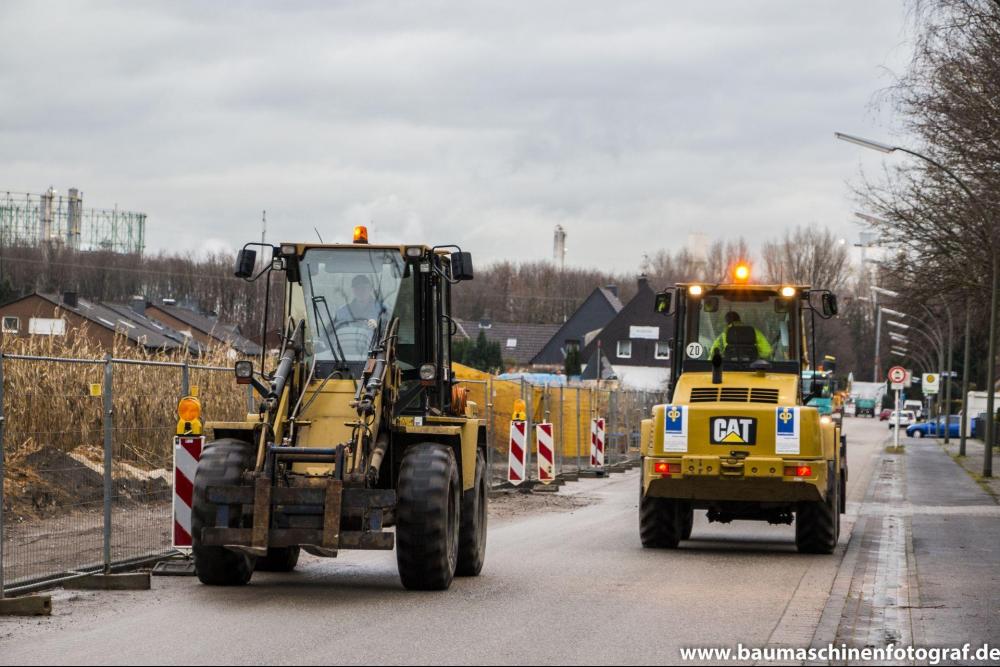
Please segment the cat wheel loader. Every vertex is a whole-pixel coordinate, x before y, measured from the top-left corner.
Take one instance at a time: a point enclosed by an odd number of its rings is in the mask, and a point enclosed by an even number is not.
[[[806,383],[802,378],[810,376],[806,341],[805,314],[810,313],[814,333],[817,316],[826,320],[837,313],[836,295],[804,285],[751,285],[749,266],[736,264],[730,282],[721,284],[683,283],[656,295],[656,311],[673,318],[672,358],[674,362],[667,404],[656,406],[642,425],[642,468],[640,498],[640,537],[644,548],[674,548],[692,536],[694,510],[705,510],[710,523],[752,520],[795,525],[795,541],[799,552],[832,554],[839,538],[840,516],[846,509],[847,451],[840,424],[808,404],[824,390],[820,382]]]
[[[454,577],[479,575],[485,559],[487,520],[486,432],[477,407],[454,382],[449,349],[456,325],[450,315],[451,288],[473,277],[471,255],[456,247],[370,245],[365,227],[358,227],[351,244],[247,244],[238,254],[236,276],[249,280],[265,277],[270,300],[272,283],[280,285],[285,326],[275,369],[268,373],[248,360],[235,363],[235,381],[253,386],[260,409],[242,421],[206,423],[209,438],[195,475],[192,514],[193,557],[198,578],[207,585],[245,585],[256,570],[289,571],[295,567],[301,550],[326,558],[348,549],[396,550],[399,577],[407,589],[448,589]]]

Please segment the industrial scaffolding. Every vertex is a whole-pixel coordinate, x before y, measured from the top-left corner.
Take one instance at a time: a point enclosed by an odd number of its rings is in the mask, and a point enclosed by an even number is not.
[[[82,193],[75,189],[70,189],[65,197],[50,189],[43,194],[0,192],[0,248],[13,246],[42,247],[58,246],[83,251],[108,251],[124,254],[142,254],[144,247],[146,214],[115,209],[82,208]]]

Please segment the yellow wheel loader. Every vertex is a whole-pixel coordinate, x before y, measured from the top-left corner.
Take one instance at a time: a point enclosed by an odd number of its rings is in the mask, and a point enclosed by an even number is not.
[[[209,438],[195,475],[192,514],[193,557],[199,579],[207,585],[245,585],[256,570],[288,571],[295,568],[301,549],[318,556],[334,557],[343,549],[395,549],[401,583],[408,589],[448,589],[455,575],[477,576],[485,559],[488,493],[485,428],[476,406],[453,381],[450,352],[455,325],[450,313],[452,287],[473,277],[471,255],[456,247],[370,245],[365,228],[356,228],[352,244],[247,244],[238,255],[236,276],[249,280],[266,278],[269,299],[272,283],[281,285],[284,331],[275,369],[266,374],[250,360],[235,363],[236,383],[253,385],[260,409],[241,422],[206,423]]]
[[[835,294],[801,285],[751,285],[749,266],[737,264],[729,284],[683,283],[656,295],[656,310],[673,319],[672,351],[673,368],[667,404],[654,407],[652,417],[642,422],[643,459],[640,496],[640,533],[642,545],[649,548],[676,548],[680,542],[691,538],[694,510],[706,510],[708,521],[758,520],[778,524],[795,524],[796,545],[801,553],[832,553],[839,538],[840,515],[846,510],[846,443],[838,423],[807,404],[822,388],[819,383],[803,386],[803,371],[817,366],[808,362],[805,317],[808,313],[815,333],[816,317],[827,319],[838,312]]]

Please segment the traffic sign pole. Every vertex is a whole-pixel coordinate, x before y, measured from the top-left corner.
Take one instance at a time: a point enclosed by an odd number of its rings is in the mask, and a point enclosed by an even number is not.
[[[891,388],[895,391],[894,442],[896,448],[900,448],[900,436],[899,432],[900,426],[900,408],[901,392],[903,388],[909,385],[911,376],[908,370],[900,366],[896,366],[890,369],[888,376],[891,383]]]

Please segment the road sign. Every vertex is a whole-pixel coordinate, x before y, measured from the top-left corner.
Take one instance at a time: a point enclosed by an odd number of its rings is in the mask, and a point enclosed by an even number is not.
[[[902,384],[905,380],[907,373],[906,369],[897,365],[896,367],[891,368],[888,375],[891,382],[895,384]]]
[[[541,423],[536,425],[538,480],[546,484],[551,483],[555,478],[555,470],[553,436],[553,425],[550,423]]]
[[[513,485],[519,485],[525,480],[527,451],[526,442],[526,420],[512,420],[510,427],[508,481]]]
[[[911,376],[908,370],[900,366],[896,366],[891,368],[888,375],[893,390],[899,390],[910,386],[910,380]]]
[[[924,373],[922,376],[922,389],[924,394],[929,395],[939,394],[940,384],[940,375],[936,373]]]

